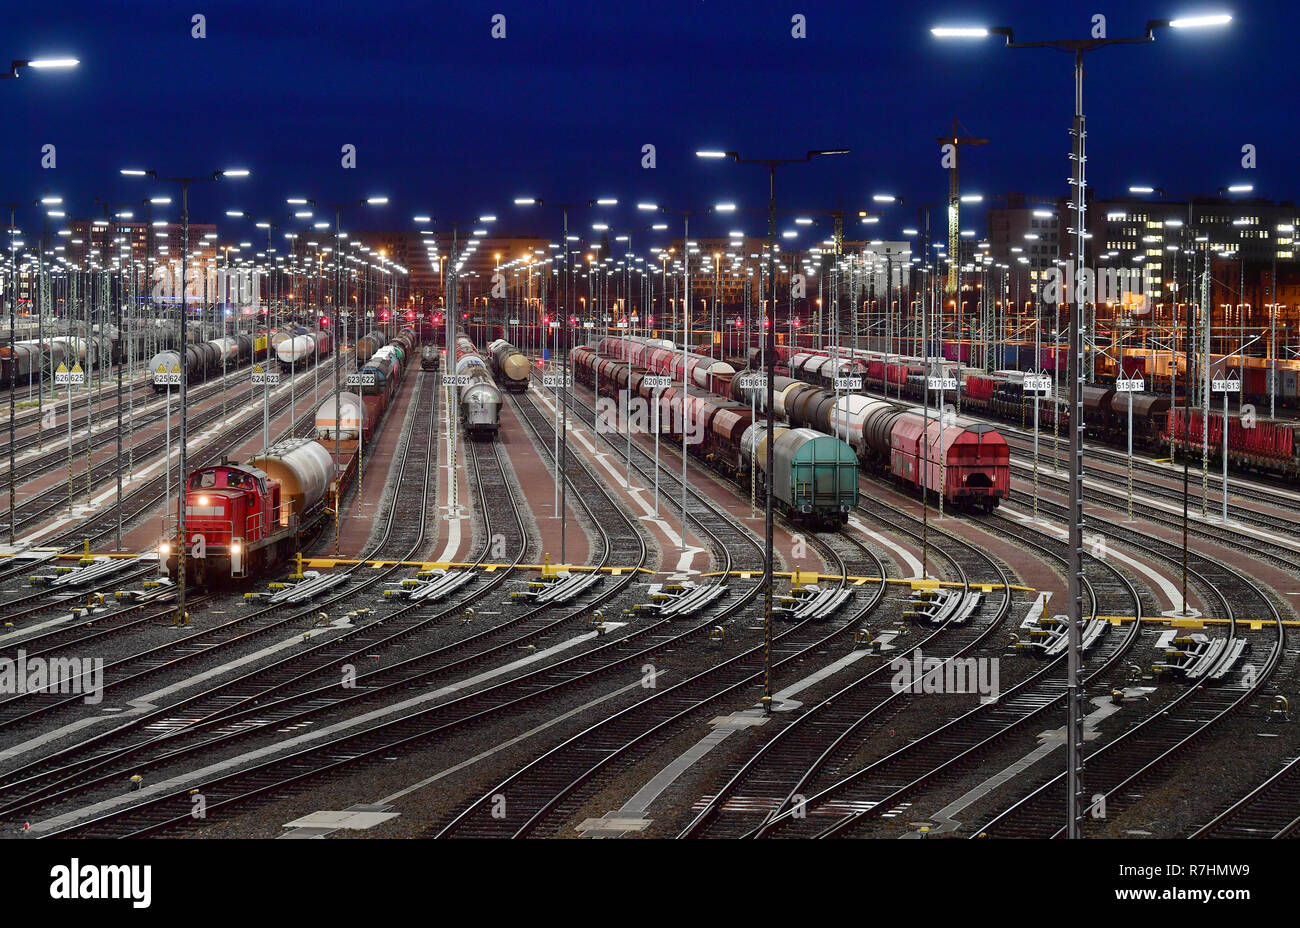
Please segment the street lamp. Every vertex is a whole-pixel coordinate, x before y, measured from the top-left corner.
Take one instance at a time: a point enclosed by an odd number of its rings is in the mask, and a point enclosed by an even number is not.
[[[774,159],[743,159],[734,151],[719,152],[710,150],[696,151],[698,157],[707,159],[730,158],[734,163],[762,165],[769,170],[768,240],[767,251],[770,302],[768,319],[774,321],[765,328],[766,418],[767,442],[765,471],[769,476],[766,485],[764,592],[764,616],[765,636],[764,659],[764,691],[762,702],[766,714],[771,712],[771,654],[774,574],[773,567],[774,522],[773,517],[773,485],[770,477],[774,464],[774,440],[775,316],[776,296],[775,269],[776,219],[775,175],[777,166],[810,162],[814,157],[847,154],[849,149],[807,150],[804,158]]]
[[[49,70],[70,69],[76,67],[79,63],[79,59],[68,57],[62,58],[28,59],[12,59],[9,71],[0,75],[0,79],[17,79],[20,75],[20,71],[24,68],[40,70]]]
[[[562,203],[531,197],[516,197],[513,202],[518,206],[536,206],[549,205],[562,210],[563,224],[562,246],[564,263],[564,306],[556,315],[557,330],[563,331],[563,363],[559,402],[563,410],[560,419],[560,445],[556,473],[559,495],[557,506],[561,520],[561,541],[560,564],[566,564],[567,519],[567,414],[569,383],[569,344],[571,337],[567,328],[558,323],[571,315],[570,298],[570,273],[571,269],[569,237],[568,214],[571,209],[616,206],[619,199],[612,197],[602,197],[574,203]]]
[[[10,291],[9,326],[9,355],[16,375],[15,338],[15,318],[17,309],[16,270],[16,249],[15,206],[10,204],[9,246],[10,250],[12,285]],[[74,58],[50,58],[46,59],[12,59],[9,72],[2,74],[0,78],[17,79],[22,68],[43,69],[63,69],[75,67],[79,62]],[[12,394],[9,412],[9,543],[11,547],[15,542],[14,512],[15,504],[14,455],[15,402]],[[16,389],[16,376],[11,381],[11,393]],[[41,322],[38,309],[38,328]],[[43,239],[40,250],[43,255]],[[38,425],[38,442],[40,430]]]
[[[187,177],[161,177],[157,171],[140,169],[122,169],[120,173],[126,176],[149,176],[155,180],[180,183],[182,193],[182,262],[180,296],[180,328],[179,339],[181,358],[185,357],[187,334],[186,284],[190,245],[189,236],[188,190],[191,183],[216,180],[223,177],[241,178],[249,175],[248,169],[231,169],[214,171],[207,175]],[[174,623],[179,626],[189,625],[189,620],[185,608],[185,570],[186,566],[185,515],[186,417],[187,378],[183,370],[179,386],[179,425],[177,557],[178,610]]]
[[[474,218],[449,222],[452,232],[447,255],[440,265],[445,274],[443,286],[444,298],[446,361],[441,375],[447,390],[445,407],[448,415],[449,452],[447,465],[450,502],[447,507],[447,520],[463,519],[457,499],[457,432],[453,388],[446,375],[456,375],[456,341],[460,310],[457,306],[459,287],[458,272],[466,257],[477,247],[476,243],[470,246],[458,257],[456,252],[460,225],[487,224],[497,221],[495,215],[481,215]],[[436,222],[435,215],[420,212],[412,218],[417,225],[425,226]],[[474,236],[483,237],[487,230],[475,229]],[[433,229],[421,229],[422,234],[427,232],[433,238]]]
[[[1079,682],[1079,641],[1084,583],[1082,572],[1083,517],[1082,402],[1083,351],[1080,322],[1083,304],[1076,292],[1068,326],[1070,429],[1068,544],[1067,557],[1068,588],[1067,765],[1068,838],[1079,838],[1079,803],[1082,730],[1082,709]],[[1086,234],[1085,123],[1083,108],[1084,53],[1109,45],[1151,43],[1158,28],[1190,28],[1228,24],[1232,18],[1225,13],[1180,19],[1148,21],[1142,37],[1070,39],[1017,43],[1010,27],[937,27],[930,31],[938,38],[981,38],[993,34],[1004,36],[1006,48],[1050,48],[1072,53],[1074,61],[1075,104],[1073,126],[1073,167],[1076,287],[1083,279]]]
[[[344,206],[379,206],[388,204],[388,198],[384,196],[372,196],[358,200],[327,204],[335,211],[335,245],[332,257],[334,268],[334,320],[332,327],[334,359],[334,410],[335,416],[334,469],[336,482],[340,474],[339,444],[341,440],[341,371],[343,360],[341,355],[340,332],[340,307],[343,301],[342,265],[344,258],[342,246],[341,215]],[[341,502],[338,498],[338,490],[336,486],[335,511],[335,555],[339,555]],[[309,198],[289,198],[286,203],[297,206],[306,205],[317,206],[317,202]],[[360,490],[357,497],[360,504]],[[328,223],[320,224],[328,228]]]

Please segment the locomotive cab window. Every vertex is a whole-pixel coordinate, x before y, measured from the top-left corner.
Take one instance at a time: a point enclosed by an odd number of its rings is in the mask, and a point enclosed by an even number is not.
[[[216,472],[213,470],[206,470],[191,476],[189,486],[192,489],[202,489],[211,488],[216,485]]]

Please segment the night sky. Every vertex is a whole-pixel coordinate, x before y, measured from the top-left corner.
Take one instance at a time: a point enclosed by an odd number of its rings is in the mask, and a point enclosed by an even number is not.
[[[640,198],[692,209],[723,200],[763,207],[767,189],[763,169],[695,159],[696,148],[732,148],[746,157],[800,157],[809,148],[850,147],[852,155],[783,169],[777,195],[785,207],[867,207],[872,193],[891,192],[909,201],[889,211],[874,233],[888,238],[915,221],[915,203],[944,200],[947,187],[935,140],[957,116],[971,133],[992,140],[963,156],[963,190],[1066,194],[1072,79],[1069,55],[1049,50],[1005,50],[999,38],[937,41],[927,31],[934,24],[1011,25],[1021,40],[1087,37],[1093,13],[1106,13],[1109,36],[1141,34],[1147,18],[1228,11],[1236,18],[1227,29],[1161,32],[1153,45],[1102,49],[1088,58],[1089,180],[1096,194],[1112,196],[1136,181],[1164,186],[1174,198],[1244,181],[1272,199],[1295,199],[1298,131],[1291,104],[1300,3],[1239,0],[1144,5],[1000,0],[898,3],[742,0],[644,3],[511,2],[439,4],[423,2],[109,2],[9,4],[1,53],[11,59],[70,53],[83,61],[74,72],[31,72],[0,86],[4,128],[0,160],[3,201],[34,199],[46,190],[63,195],[70,218],[95,212],[93,199],[137,200],[156,190],[152,182],[118,176],[120,167],[154,167],[168,174],[200,174],[226,166],[248,167],[252,178],[200,186],[192,196],[192,219],[223,221],[226,208],[284,218],[289,194],[330,202],[384,193],[391,203],[350,226],[409,227],[416,212],[454,218],[495,211],[500,232],[554,234],[554,220],[512,206],[518,194],[573,201],[613,194],[624,202],[610,218],[645,225],[632,206]],[[756,215],[713,221],[700,234],[736,227],[761,234],[764,219]],[[1241,145],[1257,145],[1258,169],[1241,169]],[[57,169],[40,168],[41,145],[57,145]],[[641,145],[657,146],[657,169],[641,169]],[[340,147],[357,145],[357,169],[340,167]],[[207,38],[191,38],[191,15],[205,13]],[[506,15],[506,39],[490,38],[492,14]],[[807,16],[807,39],[791,38],[793,14]]]

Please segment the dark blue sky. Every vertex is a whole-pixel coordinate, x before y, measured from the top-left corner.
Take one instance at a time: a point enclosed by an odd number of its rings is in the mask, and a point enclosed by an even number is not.
[[[971,132],[992,140],[963,160],[963,188],[988,193],[1015,190],[1052,196],[1066,191],[1072,86],[1069,56],[1050,50],[1004,50],[999,39],[940,42],[928,34],[933,23],[1007,24],[1024,40],[1087,35],[1093,13],[1107,14],[1109,35],[1140,34],[1147,18],[1226,10],[1236,17],[1228,29],[1161,33],[1154,45],[1103,49],[1088,57],[1089,183],[1104,196],[1139,180],[1164,186],[1176,197],[1244,180],[1274,199],[1296,198],[1297,130],[1291,107],[1300,5],[1286,0],[1151,0],[1150,4],[1028,0],[881,3],[814,0],[667,0],[663,2],[317,2],[297,4],[214,0],[191,3],[96,1],[9,4],[0,54],[12,58],[71,52],[83,61],[74,73],[33,73],[1,84],[0,200],[33,199],[47,188],[64,196],[69,215],[86,215],[94,198],[137,199],[154,190],[149,182],[117,176],[122,166],[154,166],[168,173],[201,173],[229,165],[248,166],[254,176],[194,192],[192,218],[220,219],[225,208],[284,213],[283,198],[294,193],[328,201],[385,192],[392,200],[372,224],[406,226],[415,212],[446,210],[448,216],[497,212],[504,231],[553,233],[554,225],[511,206],[516,194],[583,200],[603,194],[693,207],[725,199],[760,207],[767,197],[763,170],[696,160],[697,147],[725,147],[753,157],[801,155],[808,148],[850,146],[853,155],[785,169],[778,177],[778,198],[790,207],[867,206],[873,192],[893,192],[909,200],[876,229],[887,236],[914,222],[914,203],[947,195],[935,139],[958,116]],[[1258,169],[1241,170],[1241,145],[1257,145]],[[57,145],[57,169],[40,169],[41,145]],[[190,38],[192,12],[207,16],[207,39]],[[340,146],[357,145],[358,168],[340,168]],[[657,169],[640,168],[642,144],[657,145]],[[761,232],[760,216],[713,224]],[[507,16],[507,38],[489,37],[494,12]],[[794,13],[807,16],[807,39],[790,37]],[[644,224],[632,209],[621,207],[612,218]]]

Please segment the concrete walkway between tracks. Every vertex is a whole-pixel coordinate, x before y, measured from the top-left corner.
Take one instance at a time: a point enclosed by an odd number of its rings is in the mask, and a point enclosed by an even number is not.
[[[685,773],[737,731],[765,724],[770,718],[757,706],[712,719],[712,730],[663,768],[617,810],[599,818],[584,820],[576,829],[588,837],[617,837],[630,832],[642,830],[652,822],[646,816],[652,804]],[[803,704],[794,698],[799,693],[841,671],[872,653],[869,649],[857,649],[795,682],[773,695],[773,712],[790,712]]]
[[[996,774],[983,781],[956,800],[934,814],[931,821],[938,823],[937,827],[930,827],[927,833],[932,835],[955,831],[962,825],[953,817],[1013,780],[1034,765],[1066,744],[1066,728],[1045,731],[1039,735],[1040,743],[1034,750]],[[1092,702],[1098,707],[1083,719],[1085,743],[1098,737],[1097,726],[1101,721],[1118,711],[1120,707],[1111,701],[1110,697],[1097,697]],[[916,829],[899,837],[914,839],[922,838],[924,833]]]

